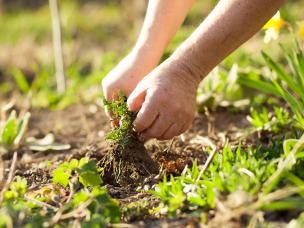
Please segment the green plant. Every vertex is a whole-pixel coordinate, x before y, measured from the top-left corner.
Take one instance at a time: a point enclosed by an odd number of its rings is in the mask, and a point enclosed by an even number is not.
[[[67,187],[70,182],[70,178],[74,175],[71,175],[74,173],[81,184],[86,187],[89,186],[97,186],[101,184],[102,180],[99,174],[94,162],[89,160],[88,158],[83,158],[79,160],[73,159],[69,162],[65,162],[63,163],[57,168],[53,171],[53,181],[55,184],[59,184],[63,186],[63,187]]]
[[[169,182],[166,177],[161,183],[157,184],[152,192],[153,195],[160,199],[160,205],[153,211],[159,214],[167,214],[170,216],[176,216],[183,212],[191,211],[199,209],[202,211],[214,208],[218,200],[228,207],[239,207],[245,210],[268,210],[302,209],[302,204],[293,204],[294,200],[292,197],[296,196],[298,201],[303,202],[303,198],[304,182],[295,171],[295,166],[303,157],[303,139],[297,140],[285,141],[283,148],[278,151],[278,146],[266,151],[259,147],[256,149],[249,148],[243,150],[240,145],[234,150],[227,144],[220,153],[217,153],[208,168],[198,180],[198,178],[202,168],[195,163],[191,169],[187,168],[184,170],[181,176],[175,177],[171,176]],[[231,202],[231,198],[238,196],[238,204]],[[259,194],[262,192],[266,194]]]
[[[30,194],[26,180],[16,177],[14,182],[11,183],[8,190],[4,192],[3,202],[0,203],[0,228],[17,226],[22,227],[47,227],[60,226],[69,227],[76,224],[82,227],[105,227],[111,223],[116,223],[120,221],[120,212],[117,201],[114,200],[108,195],[106,187],[102,185],[102,181],[94,163],[86,158],[79,160],[74,159],[69,162],[62,163],[53,173],[53,177],[54,183],[53,187],[46,187],[48,193],[53,192],[54,197],[50,202],[44,195],[38,194]],[[65,188],[60,190],[60,184],[63,187]],[[69,197],[64,197],[67,192]]]
[[[168,182],[166,176],[163,181],[155,186],[155,189],[151,192],[154,196],[158,197],[161,201],[160,205],[153,211],[158,214],[167,214],[172,217],[177,215],[184,211],[190,210],[191,211],[196,210],[199,208],[213,208],[215,203],[215,193],[213,190],[214,184],[210,181],[201,179],[198,183],[196,181],[199,175],[200,170],[195,161],[191,169],[187,168],[183,171],[182,175],[178,177],[171,176]]]
[[[258,130],[266,130],[270,131],[277,132],[282,128],[290,123],[289,113],[284,109],[281,107],[274,106],[274,112],[269,112],[266,108],[262,108],[261,112],[258,112],[256,109],[252,108],[250,110],[250,114],[251,115],[247,116],[247,120],[251,123],[252,126]]]
[[[267,65],[272,72],[268,77],[254,76],[256,77],[247,77],[245,76],[240,78],[239,81],[242,84],[266,93],[269,93],[282,98],[288,103],[292,110],[296,118],[298,124],[303,130],[304,128],[304,63],[304,55],[303,51],[298,43],[293,50],[286,50],[282,45],[281,47],[285,54],[285,59],[287,62],[288,70],[285,70],[281,64],[272,59],[269,55],[262,51],[262,55]]]
[[[30,115],[30,113],[26,113],[22,116],[21,117],[17,117],[16,111],[12,111],[7,119],[5,117],[5,113],[2,114],[2,118],[0,122],[0,154],[3,153],[7,152],[8,150],[16,148],[20,143],[24,135],[29,121]]]
[[[113,121],[119,122],[119,126],[114,129],[106,135],[106,139],[113,141],[113,142],[121,145],[125,145],[133,134],[133,122],[137,114],[129,110],[126,101],[126,97],[122,94],[121,93],[118,95],[118,99],[112,102],[108,102],[104,97],[103,102],[105,107],[112,115]]]
[[[244,93],[243,89],[237,81],[239,76],[238,74],[239,68],[237,64],[234,64],[229,72],[222,68],[218,67],[213,70],[202,82],[199,87],[197,100],[199,105],[199,107],[203,105],[213,109],[217,106],[221,106],[224,107],[229,106],[233,106],[237,107],[241,104],[246,104],[249,102],[237,102],[244,99]]]

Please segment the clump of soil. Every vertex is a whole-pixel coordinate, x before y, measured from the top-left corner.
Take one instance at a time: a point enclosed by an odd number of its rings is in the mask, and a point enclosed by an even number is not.
[[[158,174],[159,170],[158,164],[151,158],[146,149],[143,142],[138,139],[135,133],[131,134],[133,135],[128,136],[128,140],[126,144],[116,144],[112,143],[109,150],[101,161],[100,165],[104,170],[104,178],[105,182],[115,186],[134,185],[144,182],[142,181],[153,174]]]

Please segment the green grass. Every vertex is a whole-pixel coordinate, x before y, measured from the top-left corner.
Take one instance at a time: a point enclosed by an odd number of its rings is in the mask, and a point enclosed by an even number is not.
[[[282,50],[285,54],[284,59],[286,63],[285,65],[283,65],[273,59],[267,54],[263,52],[262,54],[266,64],[269,69],[267,77],[258,75],[254,75],[254,77],[250,77],[250,75],[245,75],[239,79],[240,83],[247,86],[261,91],[265,93],[268,93],[281,98],[289,105],[292,110],[299,127],[304,128],[304,115],[303,111],[304,105],[304,55],[302,49],[297,42],[295,46],[292,50],[287,50],[282,46]],[[284,67],[287,65],[288,70]]]
[[[257,131],[265,131],[277,133],[276,137],[266,145],[262,143],[254,146],[248,145],[233,147],[228,144],[221,150],[216,153],[207,169],[202,173],[203,168],[194,163],[193,168],[185,168],[181,176],[166,178],[162,182],[156,185],[152,193],[159,201],[159,206],[153,209],[152,213],[161,216],[179,217],[189,213],[199,217],[218,207],[218,203],[232,214],[237,213],[242,214],[247,213],[254,214],[260,211],[264,213],[271,211],[273,214],[277,211],[302,211],[304,199],[304,176],[301,171],[304,163],[303,104],[304,106],[303,91],[304,72],[303,68],[304,58],[303,52],[298,44],[294,49],[288,51],[284,49],[285,59],[284,65],[274,60],[265,53],[261,53],[269,70],[263,72],[271,72],[266,79],[253,72],[245,75],[241,74],[237,81],[241,84],[256,89],[265,93],[270,93],[282,103],[282,99],[287,103],[290,109],[274,106],[271,111],[267,108],[258,106],[261,111],[251,108],[248,120]],[[203,91],[204,95],[208,89],[216,94],[224,92],[219,85],[211,81],[209,85],[206,83]],[[238,197],[238,203],[231,202],[233,197]],[[301,224],[301,215],[298,220],[292,222]],[[222,82],[226,86],[230,84]]]

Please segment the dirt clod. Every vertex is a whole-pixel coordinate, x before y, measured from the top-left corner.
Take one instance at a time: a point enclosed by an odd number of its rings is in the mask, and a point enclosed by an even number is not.
[[[104,178],[105,182],[109,183],[116,186],[127,185],[135,185],[143,182],[144,179],[152,174],[158,174],[159,170],[158,164],[151,158],[146,149],[143,143],[139,141],[135,134],[130,136],[127,145],[114,145],[112,144],[109,150],[101,161],[100,164],[103,169],[104,167]]]

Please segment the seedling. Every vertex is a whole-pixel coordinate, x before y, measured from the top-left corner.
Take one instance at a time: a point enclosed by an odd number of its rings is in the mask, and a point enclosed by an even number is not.
[[[70,182],[71,177],[76,174],[77,180],[84,186],[89,186],[93,187],[102,184],[102,181],[94,162],[89,160],[88,158],[82,158],[82,159],[78,161],[78,160],[74,159],[69,162],[65,162],[61,164],[58,168],[54,170],[53,175],[53,182],[62,185],[63,187],[67,187]]]
[[[221,68],[217,67],[203,80],[198,89],[197,103],[198,103],[199,110],[200,112],[202,107],[206,106],[209,108],[214,109],[218,106],[225,107],[229,106],[234,107],[238,107],[249,103],[245,100],[243,100],[244,92],[237,80],[239,76],[239,66],[236,64],[234,64],[229,72],[228,72]]]
[[[269,112],[266,108],[262,108],[260,112],[257,110],[253,108],[251,108],[249,117],[247,115],[247,119],[256,130],[259,131],[263,130],[272,131],[276,133],[281,129],[287,126],[291,122],[290,120],[288,111],[281,107],[274,107],[274,112]]]
[[[115,184],[134,184],[140,181],[147,175],[158,172],[158,166],[151,158],[146,151],[143,142],[139,141],[136,133],[133,129],[133,122],[136,117],[136,113],[129,111],[126,101],[126,97],[120,93],[117,100],[112,102],[109,102],[104,99],[105,108],[111,113],[114,121],[119,122],[119,126],[114,129],[106,135],[106,139],[110,142],[111,149],[102,160],[101,165],[104,170],[106,176]]]
[[[134,134],[133,127],[133,122],[137,114],[133,112],[128,109],[126,101],[126,98],[121,92],[118,97],[118,100],[112,102],[108,102],[104,97],[103,102],[105,107],[113,116],[113,121],[119,122],[119,126],[114,129],[106,135],[106,139],[110,140],[115,143],[122,145],[126,145],[128,141],[133,134]]]
[[[7,119],[4,117],[6,116],[3,112],[2,117],[2,118],[0,122],[0,154],[3,154],[10,150],[17,148],[22,140],[26,130],[29,121],[30,115],[30,113],[26,113],[22,116],[21,117],[17,117],[16,111],[13,110]]]
[[[160,199],[160,206],[154,209],[155,214],[166,215],[174,217],[183,212],[196,211],[199,209],[204,210],[214,208],[216,201],[220,201],[225,204],[224,200],[227,196],[236,192],[246,195],[243,202],[239,198],[241,204],[246,207],[252,203],[254,203],[254,199],[277,171],[281,164],[278,164],[278,160],[286,151],[277,152],[273,157],[271,149],[267,151],[262,151],[261,148],[253,149],[252,148],[244,149],[240,146],[235,149],[228,145],[226,145],[221,152],[216,154],[212,162],[204,174],[197,181],[201,168],[195,162],[192,168],[185,168],[181,176],[177,177],[171,176],[169,180],[165,177],[164,181],[159,183],[151,193]],[[283,180],[287,178],[287,173],[280,174],[279,180]],[[277,181],[271,187],[281,188]],[[258,206],[263,207],[264,203]]]
[[[282,46],[282,50],[286,53],[285,58],[288,64],[289,71],[285,70],[283,66],[278,63],[267,54],[263,52],[262,55],[267,65],[272,72],[268,77],[244,77],[240,78],[239,82],[245,85],[263,92],[268,93],[273,95],[284,99],[289,105],[293,112],[298,125],[300,128],[304,129],[304,111],[303,113],[304,105],[304,55],[303,51],[298,43],[297,43],[295,48],[292,50],[287,50]]]
[[[46,197],[42,194],[29,194],[30,190],[27,187],[27,180],[16,177],[6,192],[4,192],[4,199],[0,206],[0,227],[52,227],[56,226],[61,227],[70,227],[76,222],[81,227],[105,227],[109,224],[120,222],[120,212],[117,201],[113,199],[108,195],[106,187],[102,186],[102,182],[95,163],[87,158],[83,158],[79,160],[74,159],[69,162],[62,163],[52,174],[54,183],[50,187],[44,186],[42,192],[54,195],[53,201],[48,202]],[[68,198],[65,194],[58,194],[58,188],[64,192],[69,194]],[[75,188],[70,186],[78,186]]]

